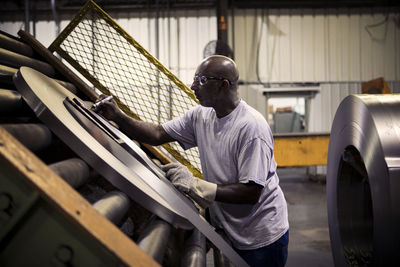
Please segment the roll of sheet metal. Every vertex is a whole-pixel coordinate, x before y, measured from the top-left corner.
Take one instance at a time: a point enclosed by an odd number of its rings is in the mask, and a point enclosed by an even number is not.
[[[12,77],[17,71],[17,70],[18,69],[3,65],[0,65],[0,84],[5,85],[7,85],[7,88],[11,86],[14,86],[13,82]]]
[[[55,76],[55,71],[53,67],[47,63],[15,53],[11,51],[1,48],[0,49],[0,64],[3,64],[12,67],[28,66],[41,72],[51,77]]]
[[[327,179],[327,198],[330,235],[335,266],[391,266],[397,261],[397,254],[400,249],[400,143],[400,95],[353,95],[345,98],[339,106],[335,116],[331,131],[328,158]]]
[[[24,106],[24,102],[19,92],[13,90],[1,89],[0,90],[0,114],[3,114],[8,113],[8,115],[13,115],[9,113],[12,113],[19,110]]]
[[[191,229],[195,227],[199,230],[233,262],[238,266],[248,266],[245,262],[214,230],[199,214],[192,202],[184,196],[163,175],[157,176],[158,173],[164,174],[158,167],[153,168],[150,164],[157,166],[148,159],[138,159],[133,154],[139,155],[144,152],[136,151],[132,153],[125,147],[130,145],[126,143],[119,137],[123,134],[116,136],[111,130],[112,126],[108,123],[100,123],[94,119],[88,111],[75,104],[73,100],[79,100],[75,95],[51,79],[39,72],[27,67],[21,67],[14,79],[14,83],[25,100],[35,112],[39,119],[45,122],[52,131],[93,168],[100,171],[102,175],[116,187],[138,203],[147,209],[173,225],[185,229]],[[128,149],[134,150],[138,149],[133,146]]]
[[[122,219],[128,211],[130,206],[130,200],[128,196],[124,193],[119,191],[111,191],[95,203],[94,202],[93,206],[96,210],[105,217],[112,222],[117,225],[121,222]]]
[[[24,43],[16,40],[1,33],[0,34],[0,47],[17,53],[25,56],[32,57],[33,55],[33,50],[31,47]]]
[[[76,188],[84,184],[88,181],[90,174],[89,168],[87,164],[82,160],[78,158],[73,158],[62,161],[49,165],[49,167],[61,177],[69,184],[73,187]]]
[[[159,263],[161,264],[166,250],[167,245],[171,232],[171,225],[157,217],[153,217],[151,221],[141,234],[137,242],[138,246],[143,250],[151,257]]]
[[[52,135],[49,129],[45,125],[41,124],[32,124],[29,123],[25,124],[2,124],[1,126],[3,127],[11,134],[20,142],[28,148],[33,151],[39,151],[50,145],[52,139]]]
[[[18,69],[3,65],[0,65],[0,82],[11,84],[13,84],[12,80],[12,76],[16,74],[18,70]],[[72,92],[72,93],[77,94],[78,91],[76,87],[71,83],[64,81],[59,80],[57,79],[53,79],[56,81],[61,85]]]

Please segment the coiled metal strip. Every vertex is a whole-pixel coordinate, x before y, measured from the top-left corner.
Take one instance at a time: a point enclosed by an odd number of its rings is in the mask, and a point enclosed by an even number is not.
[[[328,214],[331,243],[335,264],[337,266],[390,266],[397,261],[397,256],[400,246],[400,205],[400,95],[352,95],[343,100],[336,113],[331,132],[328,157],[327,182],[327,192]]]

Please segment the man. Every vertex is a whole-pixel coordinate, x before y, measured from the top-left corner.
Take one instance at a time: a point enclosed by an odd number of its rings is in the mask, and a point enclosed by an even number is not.
[[[203,207],[209,206],[211,222],[215,227],[224,229],[237,252],[252,266],[284,266],[287,258],[288,240],[288,222],[286,202],[282,191],[279,186],[279,179],[276,172],[277,167],[273,153],[273,138],[270,128],[262,115],[239,99],[237,90],[239,74],[235,62],[227,57],[215,55],[204,59],[198,67],[191,88],[201,104],[187,112],[181,117],[161,125],[133,120],[118,109],[114,102],[106,102],[98,107],[96,111],[118,124],[123,132],[135,140],[153,145],[176,141],[185,149],[198,146],[204,180],[195,178],[182,164],[173,163],[163,166],[167,176],[176,187],[190,196]]]

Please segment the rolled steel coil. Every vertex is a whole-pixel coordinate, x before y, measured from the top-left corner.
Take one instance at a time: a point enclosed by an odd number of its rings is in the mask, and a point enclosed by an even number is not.
[[[399,240],[400,236],[400,143],[400,95],[350,95],[343,100],[337,110],[332,127],[331,132],[328,156],[327,181],[327,202],[330,237],[334,261],[336,266],[392,266],[397,260],[397,256],[400,246]]]

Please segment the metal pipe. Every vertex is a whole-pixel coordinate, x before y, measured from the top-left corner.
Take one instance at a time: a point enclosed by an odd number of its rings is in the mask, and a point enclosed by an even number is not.
[[[137,243],[139,247],[145,251],[148,255],[161,264],[164,256],[167,245],[171,232],[171,225],[166,222],[158,217],[154,217],[150,223],[145,229],[139,238]]]
[[[218,248],[214,247],[213,250],[214,262],[214,266],[217,267],[234,267],[234,266],[231,262]],[[222,229],[217,229],[216,232],[226,241],[231,245],[231,243],[227,237],[225,233]]]
[[[55,71],[53,67],[47,63],[25,56],[16,53],[5,49],[4,48],[0,48],[0,64],[3,64],[12,67],[16,67],[18,68],[22,66],[27,66],[32,68],[43,73],[44,74],[51,77],[54,77],[55,73]]]
[[[89,168],[87,164],[82,160],[78,158],[73,158],[62,161],[49,165],[49,167],[74,188],[77,188],[87,182],[90,176]]]
[[[16,111],[21,109],[24,105],[24,101],[22,100],[22,96],[17,91],[4,89],[0,89],[0,114],[5,114],[10,115],[10,113],[14,113]]]
[[[52,139],[52,135],[49,129],[45,125],[41,124],[2,124],[1,126],[3,127],[20,142],[29,149],[35,152],[41,150],[50,145]]]
[[[55,22],[56,28],[56,36],[58,36],[60,32],[60,23],[58,13],[57,13],[55,0],[51,0],[51,4],[52,12]]]
[[[112,191],[107,193],[104,197],[97,201],[93,206],[97,211],[109,220],[115,224],[118,225],[129,209],[130,205],[130,200],[128,196],[124,193],[120,191]]]
[[[22,42],[16,40],[5,35],[1,33],[0,34],[0,47],[17,53],[25,56],[32,57],[33,55],[33,49],[29,46]]]
[[[0,82],[2,82],[8,84],[12,84],[13,86],[12,78],[18,70],[18,69],[2,65],[0,65]],[[54,80],[61,85],[67,89],[71,92],[75,94],[79,93],[78,92],[78,90],[74,84],[68,82],[55,79],[52,80]]]
[[[30,20],[29,15],[30,17],[29,12],[29,0],[26,0],[24,1],[25,5],[25,31],[29,32],[30,31],[29,27],[30,29]]]
[[[191,235],[187,239],[184,244],[184,248],[183,257],[181,263],[182,267],[206,267],[206,241],[205,237],[201,232],[196,229],[193,229]]]

